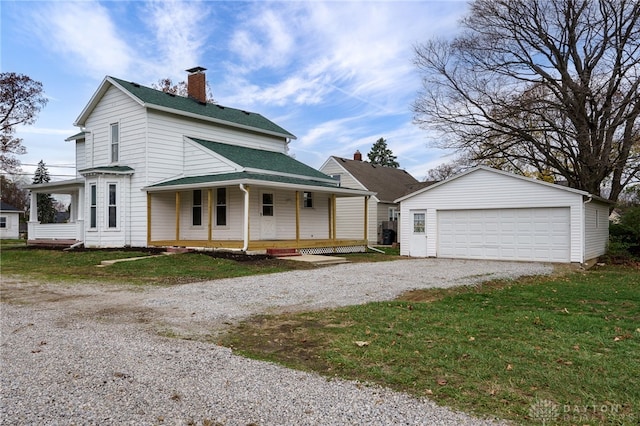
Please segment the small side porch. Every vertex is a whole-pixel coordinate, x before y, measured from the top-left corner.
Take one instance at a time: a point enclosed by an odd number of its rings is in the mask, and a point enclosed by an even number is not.
[[[82,200],[84,199],[84,179],[78,179],[66,181],[31,185],[26,187],[31,193],[29,217],[27,225],[27,245],[32,246],[63,247],[79,246],[84,241],[84,212]],[[69,221],[65,223],[41,223],[38,219],[38,213],[37,194],[58,194],[71,196]]]

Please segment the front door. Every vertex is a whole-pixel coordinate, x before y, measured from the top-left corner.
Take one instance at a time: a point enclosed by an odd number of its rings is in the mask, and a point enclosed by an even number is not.
[[[276,224],[275,217],[274,192],[261,192],[261,220],[260,235],[262,240],[272,240],[276,238]]]
[[[413,257],[427,257],[427,244],[426,221],[426,210],[413,210],[410,212],[411,216],[411,238],[409,255]]]

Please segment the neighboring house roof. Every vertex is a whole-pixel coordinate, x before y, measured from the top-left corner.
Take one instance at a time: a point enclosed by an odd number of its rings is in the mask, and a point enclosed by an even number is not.
[[[248,171],[262,172],[267,171],[287,175],[296,175],[317,180],[322,180],[335,185],[335,181],[329,176],[283,153],[250,148],[193,138],[189,138],[200,145],[228,159]]]
[[[377,193],[376,196],[379,201],[393,203],[395,199],[405,194],[407,190],[407,186],[419,183],[416,179],[403,169],[394,168],[375,165],[365,161],[353,160],[332,156],[331,158],[344,169],[349,173],[368,190]]]
[[[23,213],[23,211],[9,204],[2,201],[0,201],[0,211],[6,212],[10,212]]]
[[[522,180],[569,192],[577,194],[606,203],[611,204],[613,203],[609,200],[589,193],[584,191],[532,178],[511,173],[485,166],[478,166],[473,168],[447,179],[405,195],[395,200],[397,203],[407,199],[438,187],[465,176],[473,173],[479,170],[483,170],[502,175],[510,178]]]
[[[191,98],[171,94],[113,77],[107,76],[88,104],[73,125],[82,126],[106,91],[112,85],[122,90],[144,107],[215,122],[241,128],[248,129],[268,134],[293,139],[297,138],[291,133],[259,114],[211,103],[201,103]]]

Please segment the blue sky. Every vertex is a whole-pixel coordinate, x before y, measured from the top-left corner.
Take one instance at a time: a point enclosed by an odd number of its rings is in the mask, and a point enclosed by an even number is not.
[[[454,0],[420,1],[239,2],[235,1],[18,1],[4,0],[0,3],[1,31],[0,69],[4,72],[17,72],[42,82],[49,102],[41,112],[35,125],[17,129],[29,153],[19,157],[30,181],[38,161],[44,159],[54,180],[69,178],[75,161],[73,143],[63,139],[78,132],[73,123],[107,74],[149,86],[167,76],[175,82],[186,80],[186,69],[196,66],[207,67],[207,80],[217,103],[260,113],[298,136],[291,144],[290,155],[318,169],[331,154],[350,158],[357,149],[365,156],[377,138],[384,137],[403,168],[422,181],[428,169],[448,160],[442,151],[429,148],[430,135],[412,123],[411,104],[420,88],[420,77],[412,62],[414,45],[434,37],[451,37],[458,29],[458,22],[467,10],[467,2]]]

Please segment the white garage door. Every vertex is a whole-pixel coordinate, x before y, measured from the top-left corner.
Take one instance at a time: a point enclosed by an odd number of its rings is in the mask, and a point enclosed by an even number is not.
[[[455,258],[569,262],[570,258],[570,221],[569,208],[532,208],[524,209],[460,210],[438,211],[438,257]]]

